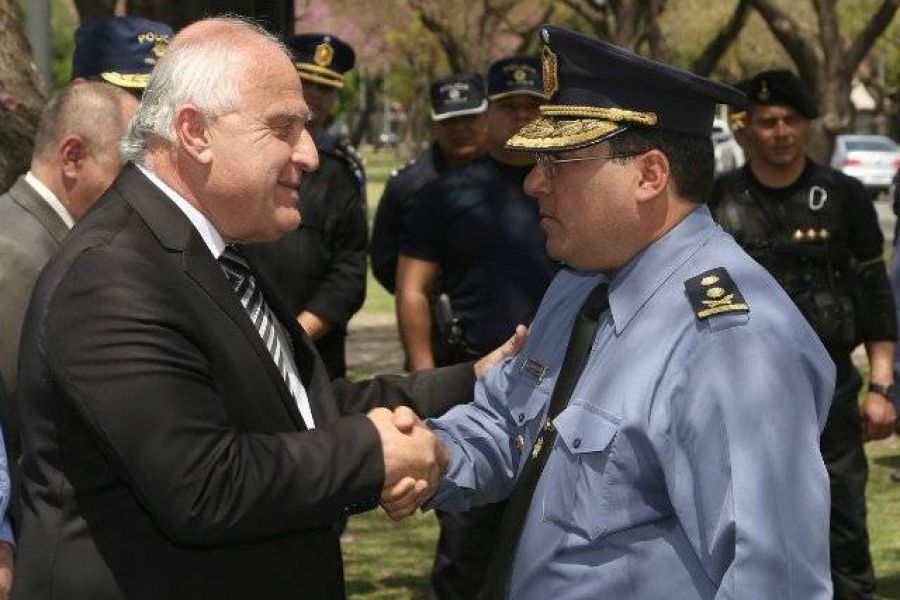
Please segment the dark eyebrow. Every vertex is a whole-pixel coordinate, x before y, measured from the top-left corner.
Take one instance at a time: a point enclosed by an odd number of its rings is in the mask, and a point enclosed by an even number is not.
[[[288,111],[279,111],[266,116],[265,120],[268,125],[274,128],[287,127],[298,125],[305,125],[310,117],[308,112],[301,113]]]

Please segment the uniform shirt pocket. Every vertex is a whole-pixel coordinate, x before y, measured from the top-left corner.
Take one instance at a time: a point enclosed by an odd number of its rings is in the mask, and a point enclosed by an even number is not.
[[[546,479],[545,492],[542,504],[544,520],[592,541],[600,537],[610,530],[608,515],[610,472],[613,468],[610,463],[621,418],[595,406],[574,401],[554,419],[553,423],[557,433],[557,439],[543,475]]]

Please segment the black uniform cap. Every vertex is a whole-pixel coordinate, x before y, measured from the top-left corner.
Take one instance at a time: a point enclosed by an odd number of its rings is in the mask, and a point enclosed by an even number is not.
[[[711,134],[716,103],[745,106],[747,97],[736,89],[637,55],[624,49],[557,26],[543,25],[538,33],[544,46],[542,55],[544,88],[551,104],[540,106],[541,117],[527,125],[507,142],[507,149],[528,151],[555,151],[579,148],[600,142],[634,126],[657,128],[693,135],[707,137]]]
[[[323,85],[340,89],[344,86],[344,74],[353,68],[355,64],[355,53],[351,46],[334,35],[318,33],[310,33],[291,36],[285,40],[292,54],[295,66],[302,80],[306,80]]]
[[[172,28],[163,23],[136,16],[115,16],[85,23],[76,30],[72,67],[72,78],[97,78],[123,88],[134,89],[145,89],[149,81],[150,74],[158,59],[164,54],[173,32]]]
[[[515,56],[497,60],[490,65],[488,73],[488,100],[496,100],[513,95],[529,95],[545,99],[541,60],[536,57]]]
[[[480,75],[472,73],[455,74],[432,82],[430,90],[432,111],[431,116],[433,121],[441,121],[457,117],[482,113],[487,109],[484,81]]]
[[[791,71],[784,69],[778,69],[761,72],[750,79],[745,90],[751,104],[767,106],[774,105],[789,106],[807,119],[816,119],[819,115],[815,101],[804,84]]]

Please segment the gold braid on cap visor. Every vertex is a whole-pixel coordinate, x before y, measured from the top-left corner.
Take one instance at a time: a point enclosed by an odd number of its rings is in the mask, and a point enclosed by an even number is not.
[[[541,116],[524,127],[505,144],[507,148],[515,150],[534,150],[567,149],[590,144],[622,129],[630,123],[646,126],[655,126],[658,121],[657,114],[650,112],[642,112],[610,107],[573,106],[559,105],[542,105],[540,109]]]
[[[296,68],[302,78],[317,83],[341,89],[344,87],[344,76],[330,69],[306,63],[295,63]]]

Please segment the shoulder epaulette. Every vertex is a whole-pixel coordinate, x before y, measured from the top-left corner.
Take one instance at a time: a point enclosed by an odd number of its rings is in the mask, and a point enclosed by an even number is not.
[[[697,318],[702,320],[718,314],[737,312],[749,312],[749,308],[737,287],[725,268],[717,267],[687,280],[684,283],[690,302]]]
[[[332,151],[336,155],[346,161],[351,169],[354,175],[358,180],[361,186],[365,187],[365,180],[364,161],[356,149],[343,138],[339,138]]]

